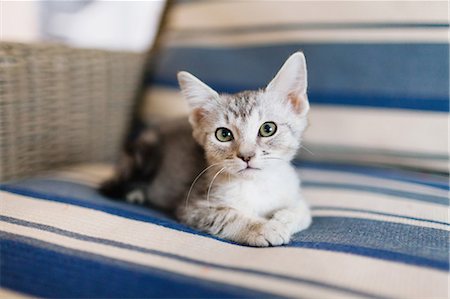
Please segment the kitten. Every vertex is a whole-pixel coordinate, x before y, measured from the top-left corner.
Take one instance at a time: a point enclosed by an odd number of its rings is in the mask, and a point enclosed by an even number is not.
[[[191,74],[184,72],[177,73],[182,93],[190,106],[189,121],[191,128],[185,120],[169,121],[146,131],[124,154],[115,177],[101,188],[106,195],[126,196],[128,201],[146,203],[174,212],[179,220],[190,226],[213,235],[239,243],[254,246],[271,246],[287,244],[294,233],[306,229],[311,223],[310,209],[302,197],[299,178],[290,162],[300,147],[301,136],[307,125],[307,114],[309,107],[306,91],[307,87],[306,61],[303,53],[297,52],[288,59],[275,77],[264,90],[242,92],[235,94],[219,94]]]

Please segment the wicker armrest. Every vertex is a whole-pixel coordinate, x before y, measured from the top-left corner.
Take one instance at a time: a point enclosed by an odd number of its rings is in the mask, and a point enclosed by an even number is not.
[[[0,161],[1,165],[0,180],[2,181],[33,174],[38,171],[60,166],[70,163],[111,160],[117,154],[124,131],[127,127],[134,96],[139,83],[144,60],[144,54],[80,49],[76,49],[61,45],[0,43]]]

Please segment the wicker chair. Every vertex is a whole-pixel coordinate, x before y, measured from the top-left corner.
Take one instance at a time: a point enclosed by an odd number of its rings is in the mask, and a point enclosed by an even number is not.
[[[96,161],[112,161],[116,156],[124,133],[130,118],[130,113],[141,75],[144,58],[143,54],[82,49],[76,49],[62,45],[46,44],[36,44],[0,43],[0,117],[1,121],[0,132],[0,160],[1,166],[0,181],[33,175],[37,172],[74,163]]]

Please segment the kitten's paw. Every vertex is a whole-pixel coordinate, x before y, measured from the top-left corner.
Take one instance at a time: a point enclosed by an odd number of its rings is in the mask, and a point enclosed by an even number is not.
[[[127,194],[126,197],[126,201],[130,203],[141,205],[143,205],[145,201],[145,197],[144,193],[140,190],[133,190],[133,191]]]
[[[264,235],[266,239],[272,246],[281,245],[289,243],[291,236],[290,228],[281,222],[274,220],[270,220],[265,224],[263,229]]]
[[[251,232],[248,236],[245,241],[241,242],[248,245],[258,247],[266,247],[270,246],[270,243],[265,239],[263,235],[255,232],[256,233]]]
[[[297,226],[298,219],[298,215],[292,211],[288,209],[283,209],[276,212],[271,219],[271,221],[276,221],[281,223],[287,227],[288,227],[292,234],[295,230]]]
[[[272,220],[257,226],[248,233],[246,242],[248,245],[262,247],[283,245],[289,243],[291,235],[290,229],[279,221]]]
[[[310,209],[306,206],[300,208],[290,209],[285,209],[277,211],[273,216],[272,219],[280,222],[287,226],[290,230],[292,234],[293,234],[306,229],[311,225],[312,219]]]

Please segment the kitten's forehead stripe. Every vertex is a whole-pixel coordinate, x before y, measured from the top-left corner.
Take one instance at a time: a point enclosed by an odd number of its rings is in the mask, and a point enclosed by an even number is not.
[[[230,96],[228,100],[228,111],[236,118],[246,118],[250,116],[253,110],[258,103],[257,98],[260,92],[250,91],[244,91]]]

